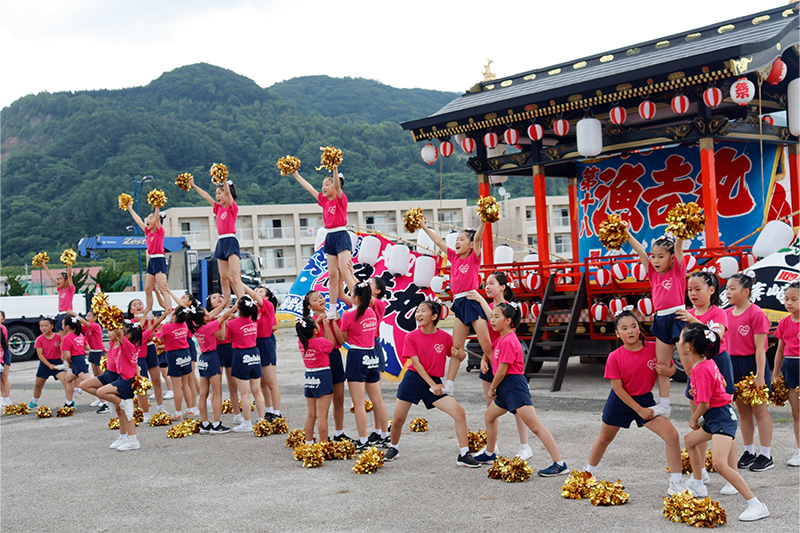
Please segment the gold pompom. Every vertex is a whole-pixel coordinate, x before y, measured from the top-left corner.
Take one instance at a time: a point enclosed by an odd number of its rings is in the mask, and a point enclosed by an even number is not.
[[[43,405],[44,406],[40,406],[36,411],[35,414],[37,418],[48,418],[52,416],[52,414],[51,410],[47,407]]]
[[[370,412],[372,411],[374,407],[372,401],[368,399],[365,399],[365,408],[366,412]],[[354,405],[351,402],[350,412],[354,414],[355,410]]]
[[[497,457],[492,465],[487,472],[489,478],[494,479],[503,479],[504,473],[509,463],[510,459],[506,457]]]
[[[167,202],[167,198],[163,190],[157,189],[153,189],[148,193],[147,200],[150,205],[154,208],[163,208]]]
[[[625,226],[619,215],[612,213],[606,220],[601,223],[598,232],[598,236],[602,244],[609,250],[619,250],[623,244],[627,242],[628,236]]]
[[[695,498],[687,489],[678,494],[664,498],[663,515],[671,521],[678,523],[683,522],[694,527],[702,527],[711,528],[727,523],[727,517],[725,511],[719,506],[719,502],[713,501],[708,498]]]
[[[285,434],[289,432],[288,423],[285,417],[281,416],[273,420],[271,424],[271,430],[272,434]]]
[[[118,196],[118,205],[121,210],[127,210],[133,203],[133,199],[129,194],[123,193]]]
[[[621,505],[627,503],[629,499],[629,494],[625,492],[620,480],[614,483],[606,481],[601,481],[593,486],[589,493],[590,502],[595,506],[601,505],[604,506]]]
[[[149,424],[152,427],[164,426],[171,425],[172,421],[171,416],[167,413],[162,411],[155,414],[150,417]]]
[[[716,472],[716,471],[713,466],[713,457],[711,448],[706,450],[705,459],[705,467],[707,471],[707,472],[712,473]]]
[[[265,419],[260,419],[257,423],[253,424],[253,432],[256,437],[264,437],[272,434],[272,426],[270,422]]]
[[[358,455],[356,447],[354,443],[350,441],[343,441],[339,442],[333,442],[333,447],[332,458],[338,460],[353,459]]]
[[[691,474],[693,471],[688,452],[686,448],[681,450],[681,458],[682,474]],[[666,472],[670,472],[670,469],[668,465],[665,470]]]
[[[108,423],[108,428],[111,430],[115,430],[119,429],[119,418],[111,418]]]
[[[595,478],[589,471],[583,471],[573,470],[567,478],[561,489],[561,494],[563,498],[572,499],[581,499],[589,497],[590,491],[598,483]]]
[[[232,403],[230,399],[227,399],[222,402],[221,411],[222,414],[233,414]]]
[[[164,344],[163,339],[159,337],[154,337],[156,338],[152,338],[152,340],[156,348],[159,355],[163,353],[164,351]]]
[[[411,421],[410,426],[410,430],[413,432],[424,432],[428,431],[428,421],[423,418],[416,418]]]
[[[704,226],[706,218],[702,209],[694,202],[676,204],[669,212],[666,218],[667,226],[666,231],[672,234],[678,239],[687,240],[691,240],[704,231]]]
[[[143,422],[144,416],[143,410],[139,408],[134,408],[134,410],[133,414],[135,426],[137,426],[141,423]]]
[[[481,220],[486,223],[492,223],[498,221],[500,218],[500,209],[496,200],[492,195],[487,197],[479,198],[477,201],[477,211]]]
[[[771,399],[773,404],[778,407],[783,407],[788,399],[789,395],[789,391],[785,383],[785,377],[782,375],[772,380],[772,386]]]
[[[69,248],[64,250],[61,255],[60,260],[64,265],[70,266],[75,264],[77,258],[77,254],[73,249]]]
[[[301,161],[296,157],[289,155],[282,157],[277,161],[277,166],[283,176],[292,174],[299,169],[301,165]]]
[[[107,359],[108,359],[106,355],[102,355],[99,366],[101,371],[101,372],[105,372],[107,369]]]
[[[414,207],[408,209],[404,215],[404,227],[408,233],[415,233],[421,226],[424,220],[424,215],[422,209],[418,207]]]
[[[468,431],[468,441],[469,451],[472,453],[476,453],[480,450],[486,446],[487,435],[485,430],[481,429],[477,431]]]
[[[302,460],[304,468],[316,468],[320,466],[324,463],[325,458],[322,446],[321,444],[304,444],[295,448],[293,456],[296,461]]]
[[[134,394],[139,395],[146,395],[148,390],[153,386],[152,382],[149,378],[142,376],[137,375],[133,379],[132,387]]]
[[[197,433],[199,433],[201,425],[200,421],[189,418],[169,428],[167,435],[170,438],[182,438]]]
[[[91,306],[93,313],[98,314],[99,310],[109,306],[108,297],[105,293],[101,292],[93,296],[91,300]]]
[[[73,416],[75,412],[75,408],[73,407],[66,406],[62,406],[58,409],[57,413],[57,417],[68,417]]]
[[[211,167],[209,171],[211,178],[212,182],[216,185],[220,185],[224,183],[228,178],[229,173],[226,165],[219,163],[214,163]]]
[[[372,474],[384,465],[384,452],[379,450],[375,447],[372,447],[362,453],[361,454],[353,467],[353,471],[359,474]]]
[[[37,254],[32,258],[32,265],[36,267],[41,267],[49,262],[49,258],[47,252],[41,252]]]
[[[120,309],[114,305],[99,309],[96,315],[99,323],[107,330],[117,330],[123,327],[124,321],[124,314],[121,309]]]
[[[343,160],[343,154],[342,150],[329,146],[319,148],[323,152],[320,159],[321,165],[315,168],[318,171],[324,168],[332,172],[336,167],[340,166]]]
[[[30,413],[30,408],[23,402],[19,402],[21,403],[9,405],[4,407],[4,415],[26,415]]]
[[[531,478],[532,470],[526,461],[516,457],[512,458],[502,457],[498,457],[488,471],[488,477],[492,479],[501,479],[509,483],[514,482],[521,482]]]
[[[175,184],[184,191],[188,191],[192,188],[191,185],[193,179],[193,175],[189,173],[183,173],[176,176]]]
[[[294,429],[290,431],[288,436],[286,440],[286,448],[294,448],[305,443],[305,433],[303,429]]]
[[[762,387],[756,387],[755,382],[756,376],[752,373],[738,381],[735,385],[734,399],[739,400],[748,405],[761,405],[768,404],[770,400],[769,390],[766,384]]]

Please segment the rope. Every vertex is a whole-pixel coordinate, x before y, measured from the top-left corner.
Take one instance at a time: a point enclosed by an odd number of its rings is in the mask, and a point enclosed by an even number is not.
[[[393,240],[400,241],[425,250],[432,253],[437,255],[441,253],[440,251],[436,250],[432,250],[424,246],[420,245],[413,241],[411,241],[395,235],[383,233],[375,230],[370,230],[370,229],[361,227],[356,225],[348,224],[348,227],[368,233],[383,236],[389,240]]]

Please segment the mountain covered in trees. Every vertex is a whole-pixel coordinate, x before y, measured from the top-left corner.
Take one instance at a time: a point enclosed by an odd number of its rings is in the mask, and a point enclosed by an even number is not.
[[[204,204],[197,194],[180,190],[173,182],[178,173],[191,172],[199,185],[212,189],[207,169],[215,162],[226,163],[236,184],[240,204],[298,203],[311,200],[291,177],[282,177],[274,164],[281,155],[293,154],[303,161],[301,173],[318,185],[324,173],[313,170],[319,159],[319,147],[331,144],[345,152],[342,170],[348,178],[346,188],[350,201],[431,199],[439,197],[439,165],[425,166],[411,137],[397,123],[431,114],[458,95],[451,93],[419,89],[396,89],[371,80],[320,76],[299,77],[264,88],[242,75],[208,64],[195,64],[169,71],[145,86],[116,90],[98,90],[27,95],[2,110],[2,175],[1,190],[2,244],[0,260],[6,265],[27,263],[35,252],[74,247],[82,236],[124,234],[131,218],[117,208],[117,194],[133,194],[133,176],[155,176],[140,191],[140,212],[147,212],[146,193],[153,188],[163,189],[168,197],[167,207]],[[443,161],[444,198],[475,198],[478,184],[459,150],[457,155]],[[532,194],[530,181],[509,180],[505,187],[515,196]]]

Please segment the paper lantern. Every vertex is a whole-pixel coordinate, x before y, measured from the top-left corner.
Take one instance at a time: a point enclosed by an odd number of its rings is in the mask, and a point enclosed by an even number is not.
[[[600,121],[594,118],[587,117],[578,121],[576,130],[577,142],[577,149],[580,154],[585,157],[593,157],[599,155],[602,151],[602,125]]]
[[[467,137],[461,142],[461,146],[464,152],[470,154],[475,151],[476,145],[474,139]]]
[[[526,302],[518,302],[519,304],[519,308],[521,315],[523,319],[527,317],[528,317],[528,313],[530,312],[530,307],[528,303]]]
[[[553,126],[555,134],[558,136],[564,136],[568,134],[570,126],[568,121],[562,118],[560,118],[555,121]]]
[[[541,286],[541,280],[542,282],[541,276],[534,273],[530,273],[525,277],[525,281],[524,283],[530,292],[534,292],[538,290]]]
[[[697,264],[697,260],[693,255],[689,254],[685,254],[684,256],[684,260],[686,264],[686,270],[687,272],[691,272],[696,268]]]
[[[446,320],[449,315],[450,312],[450,308],[446,305],[442,305],[441,308],[441,313],[440,320]]]
[[[439,147],[440,154],[444,157],[450,157],[453,152],[453,143],[446,141],[442,141]]]
[[[444,277],[440,276],[433,276],[430,282],[430,286],[431,290],[435,293],[439,293],[443,292],[445,287],[446,281]]]
[[[766,257],[790,245],[795,237],[793,228],[785,222],[774,220],[767,223],[762,230],[752,248],[752,253],[758,258]]]
[[[762,121],[767,124],[771,126],[774,126],[775,120],[774,122],[774,117],[770,115],[763,115],[761,118]]]
[[[459,133],[454,136],[454,138],[455,144],[460,145],[467,137],[467,135],[463,133]]]
[[[723,93],[719,88],[715,87],[710,87],[704,91],[703,96],[704,103],[711,108],[715,108],[721,104],[723,100]]]
[[[389,251],[388,258],[386,263],[388,271],[395,276],[404,276],[408,274],[410,260],[411,258],[410,250],[404,245],[394,245]]]
[[[643,281],[647,279],[647,270],[641,263],[637,263],[633,265],[632,271],[633,277],[638,281]]]
[[[639,114],[642,119],[647,120],[654,118],[656,111],[656,106],[653,102],[648,100],[645,100],[640,103],[639,108]]]
[[[787,108],[788,124],[791,135],[800,136],[800,79],[795,79],[788,84],[787,93],[788,103]]]
[[[432,143],[428,143],[423,146],[421,152],[421,156],[423,161],[430,165],[434,164],[438,158],[438,150]]]
[[[787,72],[787,66],[779,56],[773,61],[769,75],[765,81],[772,85],[776,85],[785,79]]]
[[[654,311],[654,305],[651,298],[647,297],[643,297],[645,298],[641,298],[637,304],[637,308],[641,315],[645,316],[649,316],[653,315]]]
[[[314,249],[316,250],[323,246],[327,235],[327,230],[324,226],[318,229],[315,240],[315,245]]]
[[[543,139],[544,129],[540,124],[534,123],[528,127],[527,132],[528,137],[533,141],[537,141]]]
[[[373,266],[378,262],[380,255],[381,241],[375,235],[368,235],[362,239],[362,241],[358,256],[358,261],[363,264]]]
[[[602,287],[607,286],[611,281],[611,275],[608,270],[602,269],[598,269],[595,274],[595,278],[598,284]]]
[[[526,254],[523,258],[522,262],[525,263],[539,262],[539,258],[538,254]]]
[[[615,316],[621,312],[626,305],[627,307],[627,300],[619,298],[615,298],[610,302],[609,307],[611,313]]]
[[[740,270],[742,271],[750,269],[754,266],[757,261],[757,259],[752,253],[746,253],[741,256],[740,262]]]
[[[612,269],[612,273],[615,279],[621,281],[627,278],[628,274],[628,266],[624,263],[618,262],[613,264]]]
[[[420,247],[425,247],[417,250],[418,252],[426,255],[435,254],[437,249],[435,244],[431,238],[423,229],[419,229],[417,235],[416,243]]]
[[[605,322],[608,317],[608,308],[605,304],[601,303],[597,303],[592,305],[590,310],[592,318],[595,322]]]
[[[534,321],[538,320],[538,319],[541,314],[541,310],[542,304],[538,303],[534,304],[532,304],[530,310],[530,315]]]
[[[430,256],[418,256],[415,263],[413,283],[419,287],[430,287],[433,278],[436,270],[436,259]]]
[[[516,145],[519,140],[519,134],[517,130],[513,128],[508,128],[504,133],[504,140],[506,144],[511,145]]]
[[[448,248],[455,249],[456,240],[457,240],[459,233],[454,231],[447,235],[445,239],[446,244]]]
[[[494,251],[494,260],[495,264],[509,264],[514,262],[514,251],[510,246],[506,245],[501,245],[496,247]]]
[[[688,98],[684,95],[677,95],[671,99],[671,108],[675,114],[682,114],[687,112],[689,108],[690,102]]]
[[[623,125],[627,117],[627,113],[625,108],[621,106],[616,106],[612,108],[609,114],[609,117],[612,123],[616,125]]]
[[[739,263],[734,257],[726,256],[718,259],[717,262],[717,274],[724,279],[728,279],[739,271]]]
[[[490,133],[485,134],[483,138],[484,143],[487,148],[491,149],[495,148],[498,144],[499,140],[497,134],[493,132],[488,132]]]
[[[347,231],[350,237],[351,249],[351,253],[354,257],[356,255],[358,243],[358,238],[357,234],[352,231]]]
[[[731,85],[730,94],[731,99],[740,106],[745,106],[755,97],[755,86],[751,81],[744,77],[740,78]]]

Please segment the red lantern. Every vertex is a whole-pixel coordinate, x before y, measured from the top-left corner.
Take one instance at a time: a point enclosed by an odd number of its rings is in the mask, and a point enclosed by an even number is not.
[[[592,305],[590,310],[592,318],[596,322],[605,322],[608,317],[608,309],[606,305],[602,303],[597,303]]]
[[[568,134],[570,126],[568,121],[562,118],[558,118],[554,123],[554,131],[557,136],[564,136]]]
[[[682,114],[687,112],[690,104],[689,98],[684,95],[678,95],[673,97],[671,103],[671,108],[675,114]]]
[[[693,255],[689,254],[684,254],[684,260],[686,264],[686,271],[688,272],[692,272],[695,268],[697,265],[697,260]]]
[[[615,316],[623,311],[624,307],[628,305],[626,299],[616,298],[610,302],[609,308],[611,312]]]
[[[647,120],[654,118],[656,111],[656,105],[652,102],[648,100],[645,100],[640,103],[639,108],[639,114],[642,119]]]
[[[521,315],[523,319],[527,317],[530,310],[529,304],[526,302],[519,302],[519,307]]]
[[[541,313],[541,303],[531,305],[530,313],[531,317],[535,320],[539,320],[538,319]]]
[[[612,273],[615,279],[621,281],[627,278],[628,274],[628,266],[624,263],[615,263],[612,267]]]
[[[769,75],[765,81],[772,85],[776,85],[785,79],[787,72],[787,66],[779,56],[772,64],[771,70]]]
[[[719,88],[715,87],[710,87],[704,91],[703,96],[704,103],[711,108],[715,108],[721,104],[723,99],[723,93]]]
[[[742,255],[740,262],[741,272],[752,268],[757,261],[756,257],[750,253],[746,253]]]
[[[625,122],[627,115],[626,109],[621,106],[616,106],[612,108],[609,114],[609,117],[612,123],[616,125],[621,125]]]
[[[608,270],[602,269],[598,269],[595,274],[595,278],[598,284],[602,287],[607,286],[611,281],[611,275]]]
[[[525,284],[529,291],[534,292],[540,288],[541,284],[541,278],[538,274],[530,273],[525,277]]]
[[[439,318],[442,320],[446,320],[449,315],[450,310],[448,306],[446,305],[442,305],[441,308],[441,312],[442,316]]]
[[[755,86],[751,81],[744,77],[742,77],[732,84],[730,90],[730,98],[740,106],[745,106],[755,97]]]
[[[462,141],[461,145],[464,152],[470,154],[475,151],[476,145],[475,140],[469,137],[467,137]]]
[[[644,316],[651,316],[654,312],[654,306],[652,301],[650,297],[641,298],[637,304],[637,308],[640,313]]]
[[[762,121],[771,126],[774,126],[774,119],[775,118],[770,115],[763,115],[761,118]]]
[[[636,263],[632,269],[632,273],[634,277],[638,281],[644,281],[647,277],[647,269],[640,263]]]
[[[438,157],[438,151],[436,147],[431,143],[426,143],[423,147],[421,151],[421,156],[424,162],[430,165],[434,164]]]
[[[543,138],[544,129],[540,124],[534,123],[529,126],[527,130],[527,134],[529,138],[533,141],[537,141]]]
[[[496,147],[499,141],[498,135],[492,132],[488,132],[490,133],[485,134],[483,138],[484,143],[487,148],[492,149]]]
[[[508,128],[504,133],[504,140],[506,144],[511,145],[516,145],[519,139],[519,134],[517,130],[513,128]]]
[[[440,152],[443,157],[449,157],[452,155],[453,151],[453,145],[451,142],[447,141],[443,141],[440,145],[439,150],[440,148]]]

